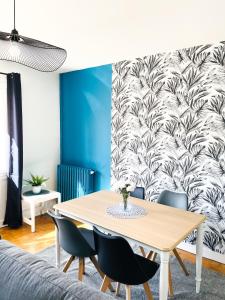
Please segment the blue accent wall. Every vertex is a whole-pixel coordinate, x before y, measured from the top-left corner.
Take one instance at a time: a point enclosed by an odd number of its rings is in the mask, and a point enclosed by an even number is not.
[[[106,65],[102,66],[60,74],[60,112],[61,134],[61,163],[77,165],[83,167],[91,168],[97,172],[95,176],[95,190],[106,189],[110,189],[110,175],[111,153],[111,103],[112,81],[112,65]]]

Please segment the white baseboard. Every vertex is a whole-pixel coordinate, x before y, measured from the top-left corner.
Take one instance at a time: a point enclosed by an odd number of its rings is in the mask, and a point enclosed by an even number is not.
[[[203,257],[219,262],[225,264],[225,255],[215,252],[211,250],[205,246],[203,248]],[[178,248],[194,254],[196,254],[196,246],[189,243],[182,242],[176,247]]]

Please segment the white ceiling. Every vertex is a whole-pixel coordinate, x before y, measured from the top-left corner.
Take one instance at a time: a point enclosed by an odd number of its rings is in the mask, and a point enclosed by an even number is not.
[[[155,53],[173,50],[186,47],[225,40],[225,0],[219,0],[105,0],[17,0],[17,28],[22,35],[35,38],[65,48],[68,53],[68,57],[60,72],[90,67]],[[0,31],[10,31],[12,27],[13,0],[0,0]]]

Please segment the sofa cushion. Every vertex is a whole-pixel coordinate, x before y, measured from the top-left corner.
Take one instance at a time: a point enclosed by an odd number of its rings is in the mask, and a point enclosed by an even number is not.
[[[0,300],[45,300],[90,300],[109,300],[113,298],[87,286],[76,279],[72,280],[64,273],[55,268],[43,260],[34,255],[27,253],[4,240],[0,240]]]

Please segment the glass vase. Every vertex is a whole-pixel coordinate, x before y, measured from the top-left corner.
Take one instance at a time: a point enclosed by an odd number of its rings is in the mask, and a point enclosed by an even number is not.
[[[122,195],[123,199],[123,208],[125,212],[127,209],[128,204],[128,200],[129,194],[124,194]]]

